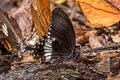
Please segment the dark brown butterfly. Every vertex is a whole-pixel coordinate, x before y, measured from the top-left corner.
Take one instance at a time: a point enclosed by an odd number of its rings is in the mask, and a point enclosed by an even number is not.
[[[59,8],[55,8],[52,13],[51,23],[48,30],[48,34],[42,38],[44,39],[41,40],[41,44],[38,44],[35,49],[36,56],[37,55],[42,55],[44,57],[44,61],[46,62],[51,60],[54,59],[61,58],[65,59],[70,57],[74,52],[75,46],[75,35],[73,27],[71,22],[68,16],[63,10]]]
[[[18,26],[16,22],[12,17],[8,16],[8,15],[4,10],[0,9],[0,41],[1,43],[8,52],[11,52],[20,51],[18,50],[22,51],[22,47],[23,45],[22,40],[21,31]]]

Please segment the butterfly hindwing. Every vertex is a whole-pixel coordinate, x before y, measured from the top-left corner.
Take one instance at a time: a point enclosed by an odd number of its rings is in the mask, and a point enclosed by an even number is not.
[[[73,27],[71,22],[69,18],[65,12],[61,9],[59,8],[55,8],[52,13],[51,23],[48,31],[47,42],[45,42],[44,53],[47,60],[48,58],[48,60],[52,58],[54,58],[54,56],[57,56],[59,59],[59,56],[65,57],[69,56],[74,52],[75,46],[75,35]]]
[[[19,47],[20,49],[21,44],[20,46],[21,42],[21,38],[20,40],[21,34],[20,35],[21,31],[18,26],[15,20],[11,17],[9,17],[7,13],[2,9],[0,9],[0,40],[1,42],[8,51],[12,51],[15,49],[13,48],[18,48]],[[16,29],[17,31],[18,32],[15,31]]]

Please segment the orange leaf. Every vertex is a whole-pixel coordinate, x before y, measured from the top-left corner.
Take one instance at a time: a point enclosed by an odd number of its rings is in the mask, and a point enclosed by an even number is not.
[[[33,21],[34,21],[35,27],[38,33],[39,37],[42,37],[42,35],[46,34],[43,26],[42,25],[40,20],[39,19],[39,18],[32,5],[31,6],[31,10]]]
[[[76,1],[78,5],[82,11],[84,15],[85,15],[88,20],[89,21],[85,22],[85,24],[94,28],[99,28],[105,26],[110,26],[118,22],[119,22],[120,18],[120,11],[119,11],[110,4],[105,0],[76,0]]]
[[[32,6],[31,4],[31,11],[32,15],[36,30],[37,30],[39,37],[41,37],[47,34],[48,33],[48,29],[50,22],[51,13],[50,9],[50,5],[49,0],[35,0],[35,1],[37,8],[37,13]]]

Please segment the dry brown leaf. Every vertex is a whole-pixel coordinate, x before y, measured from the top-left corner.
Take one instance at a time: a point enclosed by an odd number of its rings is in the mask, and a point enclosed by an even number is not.
[[[76,2],[82,11],[84,15],[85,15],[88,20],[89,21],[85,22],[85,24],[94,28],[99,28],[105,26],[110,26],[118,22],[119,22],[120,18],[120,11],[119,11],[110,4],[105,0],[76,0]]]
[[[89,40],[90,32],[88,31],[87,33],[85,30],[79,29],[75,29],[76,41],[77,44],[82,44],[88,41]]]
[[[37,13],[32,6],[31,4],[31,8],[32,16],[35,26],[35,27],[38,33],[39,37],[41,37],[47,34],[48,33],[48,29],[50,22],[51,13],[50,9],[50,5],[49,0],[35,0],[35,1],[37,8]]]
[[[108,53],[106,53],[103,59],[97,64],[96,65],[96,70],[102,72],[110,72],[110,54]]]
[[[113,35],[112,38],[113,42],[118,43],[120,42],[120,34],[115,34],[117,35]]]
[[[102,36],[96,36],[94,32],[92,30],[90,33],[89,39],[89,43],[91,48],[98,48],[102,47],[107,44],[106,39]]]
[[[31,10],[32,16],[35,26],[35,27],[38,32],[39,37],[42,37],[42,35],[46,34],[44,28],[41,24],[39,18],[32,5],[31,6]]]
[[[21,29],[22,33],[22,37],[24,38],[25,36],[29,36],[31,34],[32,26],[33,25],[31,13],[30,9],[30,5],[32,2],[32,0],[24,0],[21,5],[19,9],[17,10],[12,14],[11,14],[13,18],[17,21],[18,24],[20,29]]]

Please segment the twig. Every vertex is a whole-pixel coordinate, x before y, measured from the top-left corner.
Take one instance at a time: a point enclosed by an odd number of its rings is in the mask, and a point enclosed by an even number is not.
[[[72,20],[76,12],[77,8],[75,5],[74,8],[73,7],[70,17],[71,21]]]
[[[89,54],[89,52],[92,56],[92,54],[96,54],[95,55],[100,53],[101,52],[106,52],[104,53],[109,52],[107,53],[114,52],[120,52],[120,49],[117,48],[120,48],[120,44],[117,45],[111,45],[103,47],[92,49],[86,50],[82,50],[80,51],[84,54]]]

